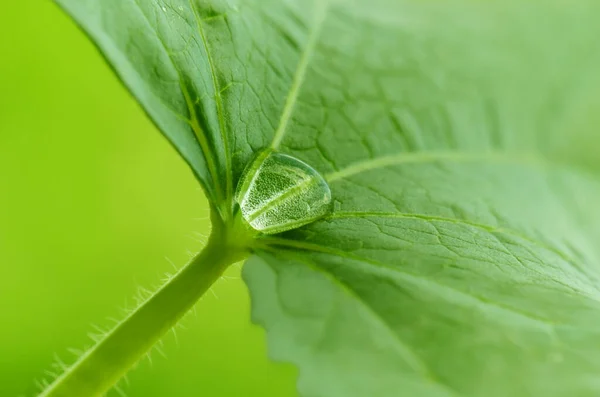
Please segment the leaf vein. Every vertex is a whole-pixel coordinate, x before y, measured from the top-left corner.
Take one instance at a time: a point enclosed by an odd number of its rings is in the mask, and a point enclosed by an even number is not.
[[[159,42],[163,48],[174,69],[178,76],[181,91],[187,106],[190,119],[185,120],[189,125],[198,144],[206,159],[207,167],[217,191],[220,193],[220,181],[218,175],[216,162],[213,153],[207,140],[204,132],[198,121],[196,113],[191,97],[184,80],[182,71],[180,70],[168,49],[168,47],[157,30],[152,24],[140,3],[140,0],[133,0],[148,25],[154,32]]]
[[[405,164],[428,163],[439,161],[444,161],[460,163],[479,162],[487,162],[517,164],[543,165],[547,164],[542,158],[527,154],[518,154],[512,155],[502,152],[485,152],[479,153],[432,151],[423,151],[421,152],[407,152],[395,155],[385,156],[357,162],[352,164],[341,170],[335,171],[326,175],[325,178],[330,183],[365,172],[387,167]]]
[[[275,251],[274,246],[281,246],[294,249],[304,250],[316,253],[346,258],[355,261],[365,263],[390,272],[399,277],[407,281],[414,283],[424,283],[437,287],[432,289],[441,288],[461,296],[468,297],[478,302],[527,319],[547,326],[553,327],[560,324],[551,321],[546,318],[489,300],[469,292],[461,290],[455,287],[427,277],[398,268],[390,266],[388,264],[358,255],[348,253],[342,250],[317,244],[283,239],[279,238],[267,238],[271,244],[267,244],[270,250]],[[327,270],[317,265],[319,270],[329,273]],[[332,276],[337,281],[341,283],[337,278]]]
[[[330,0],[317,0],[317,16],[309,36],[308,41],[302,53],[293,78],[292,84],[288,93],[280,119],[278,127],[271,143],[271,148],[276,149],[278,148],[285,135],[288,123],[298,98],[308,67],[309,63],[314,51],[323,26],[325,21]]]
[[[204,29],[203,24],[204,23],[198,14],[198,11],[193,1],[194,0],[188,0],[196,21],[198,31],[202,41],[207,57],[214,91],[217,114],[219,122],[219,129],[224,152],[226,179],[226,191],[225,195],[228,202],[233,195],[232,177],[232,164],[231,153],[229,147],[229,142],[224,115],[222,93],[216,72],[216,70],[212,54],[210,50]]]
[[[492,235],[499,234],[503,234],[526,241],[535,246],[553,253],[558,256],[567,263],[582,276],[588,282],[592,282],[592,287],[600,293],[600,289],[597,284],[597,277],[589,273],[572,258],[567,254],[562,251],[543,242],[508,228],[491,226],[458,218],[453,218],[412,213],[397,213],[375,212],[347,212],[341,211],[333,214],[326,218],[331,220],[340,219],[365,218],[372,217],[423,220],[428,222],[432,222],[436,221],[469,226],[482,230]],[[521,261],[515,257],[516,260]]]

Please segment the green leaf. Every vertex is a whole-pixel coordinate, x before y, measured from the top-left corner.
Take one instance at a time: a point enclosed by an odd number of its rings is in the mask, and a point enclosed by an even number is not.
[[[256,152],[269,146],[303,160],[325,175],[333,193],[334,211],[328,218],[283,235],[257,237],[247,245],[255,252],[243,270],[253,298],[253,318],[266,327],[273,357],[300,366],[299,392],[305,397],[474,396],[597,396],[600,392],[600,211],[600,140],[597,133],[600,102],[600,53],[598,47],[600,6],[590,0],[567,6],[556,1],[291,0],[58,0],[95,42],[152,119],[190,164],[227,228],[233,215],[233,191],[243,169]]]

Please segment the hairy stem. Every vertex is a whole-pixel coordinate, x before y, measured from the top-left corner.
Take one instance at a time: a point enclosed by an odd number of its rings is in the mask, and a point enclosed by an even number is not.
[[[40,397],[83,397],[103,395],[117,383],[152,347],[196,302],[222,274],[229,265],[244,259],[247,253],[239,237],[232,235],[230,228],[225,227],[220,220],[213,218],[213,232],[206,247],[174,277],[120,323],[41,393]]]

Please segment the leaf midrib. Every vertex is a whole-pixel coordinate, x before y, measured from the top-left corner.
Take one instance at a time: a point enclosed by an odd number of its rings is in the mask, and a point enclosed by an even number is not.
[[[310,61],[316,47],[323,26],[327,15],[330,0],[317,0],[317,4],[316,17],[309,35],[308,41],[303,50],[296,68],[290,89],[287,95],[277,129],[274,134],[270,147],[277,150],[287,131],[287,126],[293,112],[307,72]]]
[[[223,102],[221,94],[221,90],[216,73],[216,70],[213,59],[206,37],[203,26],[203,22],[198,14],[198,11],[193,0],[188,0],[196,21],[197,29],[202,40],[203,45],[206,52],[210,70],[211,78],[215,95],[215,99],[217,111],[217,115],[219,122],[219,129],[224,151],[226,171],[226,183],[225,202],[230,202],[233,196],[232,167],[232,162],[229,144],[228,133],[226,129],[226,124],[223,111]]]
[[[221,202],[223,200],[220,198],[221,190],[217,163],[214,154],[210,148],[204,132],[198,121],[198,119],[191,95],[187,88],[181,71],[178,67],[162,37],[157,30],[152,24],[140,3],[140,0],[133,0],[148,26],[155,34],[158,41],[161,45],[179,78],[180,89],[185,101],[190,119],[185,118],[188,125],[192,128],[193,134],[207,162],[207,166],[218,196],[213,198]],[[173,112],[177,115],[180,114]]]

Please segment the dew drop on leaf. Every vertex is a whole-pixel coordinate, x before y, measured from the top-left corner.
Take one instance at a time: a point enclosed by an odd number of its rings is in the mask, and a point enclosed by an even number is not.
[[[274,234],[294,229],[313,222],[327,215],[331,210],[332,197],[330,189],[324,178],[312,167],[306,163],[292,156],[277,152],[271,149],[265,149],[257,154],[247,166],[239,181],[235,196],[235,200],[239,207],[243,218],[256,230],[266,234]]]

